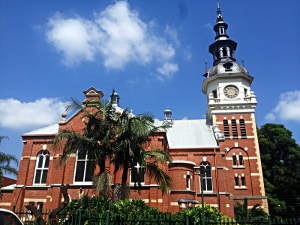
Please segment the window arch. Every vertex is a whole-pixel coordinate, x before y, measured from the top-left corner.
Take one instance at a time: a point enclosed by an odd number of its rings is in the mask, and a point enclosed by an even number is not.
[[[38,153],[36,163],[34,179],[34,184],[46,184],[47,177],[49,165],[50,155],[48,151],[44,150]]]
[[[75,172],[75,178],[74,180],[77,184],[78,182],[81,183],[91,182],[93,181],[93,177],[95,165],[95,161],[88,153],[88,151],[77,151],[76,161]]]
[[[204,192],[208,192],[213,191],[212,182],[212,175],[211,166],[209,162],[205,161],[202,161],[200,165],[200,180],[201,188]]]

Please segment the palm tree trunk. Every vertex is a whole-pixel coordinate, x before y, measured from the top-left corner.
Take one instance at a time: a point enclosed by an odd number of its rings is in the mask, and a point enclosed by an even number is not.
[[[121,188],[120,199],[123,200],[127,199],[129,195],[129,189],[127,185],[128,172],[129,166],[128,168],[128,163],[125,163],[123,166],[122,179],[121,184]],[[126,152],[125,156],[125,160],[123,161],[128,162],[128,154]]]

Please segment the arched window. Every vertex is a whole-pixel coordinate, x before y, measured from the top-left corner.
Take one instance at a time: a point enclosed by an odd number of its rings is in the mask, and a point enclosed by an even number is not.
[[[49,165],[50,155],[48,151],[44,150],[38,153],[36,163],[34,179],[34,184],[46,184],[47,177]]]
[[[244,166],[244,160],[242,155],[239,155],[239,164],[240,166]]]
[[[234,167],[235,166],[237,166],[237,159],[236,155],[233,155],[232,157]]]
[[[201,189],[205,192],[213,191],[212,182],[212,178],[211,165],[206,161],[202,162],[201,161],[200,168],[200,179]]]
[[[88,151],[79,151],[81,152],[77,152],[76,162],[75,175],[75,182],[85,183],[88,182],[92,182],[93,178],[94,171],[95,165],[95,161],[88,153]]]
[[[142,168],[138,162],[134,167],[135,168],[131,169],[130,182],[131,184],[135,184],[139,182],[141,183],[139,184],[144,184],[144,181],[145,169],[143,166]]]
[[[242,186],[246,186],[246,180],[244,174],[242,174],[241,179],[241,184]]]
[[[186,189],[189,190],[190,190],[191,182],[191,177],[188,173],[185,177],[186,181]]]
[[[235,186],[240,186],[239,183],[239,178],[237,174],[236,174],[234,178],[234,182]]]

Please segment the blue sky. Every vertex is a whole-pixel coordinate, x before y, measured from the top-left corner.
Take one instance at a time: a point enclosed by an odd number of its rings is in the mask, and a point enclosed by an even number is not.
[[[22,150],[21,134],[31,130],[57,122],[66,102],[72,98],[83,100],[82,92],[92,86],[103,91],[107,99],[114,87],[121,95],[121,107],[132,108],[134,113],[149,112],[161,120],[165,108],[172,108],[175,119],[190,118],[203,118],[206,111],[206,99],[201,90],[205,61],[211,66],[212,58],[208,51],[208,47],[214,40],[213,26],[216,18],[216,1],[184,0],[156,0],[148,1],[134,0],[122,1],[100,0],[21,1],[13,0],[0,0],[0,71],[1,75],[0,90],[0,134],[10,137],[0,145],[0,150],[20,157]],[[252,87],[256,94],[259,102],[257,109],[257,124],[261,125],[267,122],[282,123],[293,132],[296,139],[300,144],[300,80],[299,76],[300,50],[299,40],[300,32],[300,4],[299,0],[279,1],[253,1],[223,0],[221,4],[224,18],[229,25],[228,31],[230,38],[238,42],[236,57],[240,63],[243,59],[249,72],[255,78]]]

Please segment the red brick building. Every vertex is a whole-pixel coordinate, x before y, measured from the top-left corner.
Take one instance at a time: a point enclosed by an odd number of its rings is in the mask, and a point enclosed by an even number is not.
[[[220,209],[225,215],[233,216],[233,207],[235,202],[248,198],[249,207],[259,203],[267,212],[268,208],[265,193],[255,119],[256,97],[251,89],[252,78],[244,67],[236,63],[234,53],[238,44],[230,39],[226,32],[228,26],[224,21],[219,9],[215,29],[216,35],[215,42],[208,48],[214,59],[213,67],[206,72],[202,88],[203,93],[207,95],[208,107],[206,119],[192,120],[172,120],[172,114],[170,110],[165,110],[165,119],[172,123],[172,127],[166,131],[161,131],[151,138],[148,149],[157,148],[170,152],[173,161],[166,169],[172,178],[173,184],[169,195],[162,195],[158,185],[145,174],[141,192],[136,190],[129,176],[128,183],[131,187],[130,198],[139,198],[145,201],[149,206],[158,208],[164,211],[175,212],[187,206],[201,203],[203,194],[205,203]],[[77,199],[84,194],[93,195],[92,180],[93,171],[89,170],[89,159],[85,156],[72,155],[69,161],[63,166],[59,165],[61,149],[53,149],[53,139],[60,130],[67,129],[82,132],[83,124],[81,115],[78,111],[67,120],[64,114],[62,119],[56,124],[27,133],[22,136],[24,146],[16,185],[10,186],[10,190],[0,201],[0,206],[8,208],[20,208],[29,203],[33,203],[47,209],[57,207],[62,200],[61,186],[68,184],[68,193],[72,199]],[[91,88],[84,92],[85,100],[102,98],[104,93]],[[115,175],[111,172],[113,176],[113,184],[120,183],[120,174]],[[122,110],[118,104],[118,98],[115,98],[114,106],[118,110]],[[113,172],[113,166],[107,163],[106,168]],[[164,122],[157,119],[156,123],[160,124]],[[115,91],[113,97],[117,97]]]

